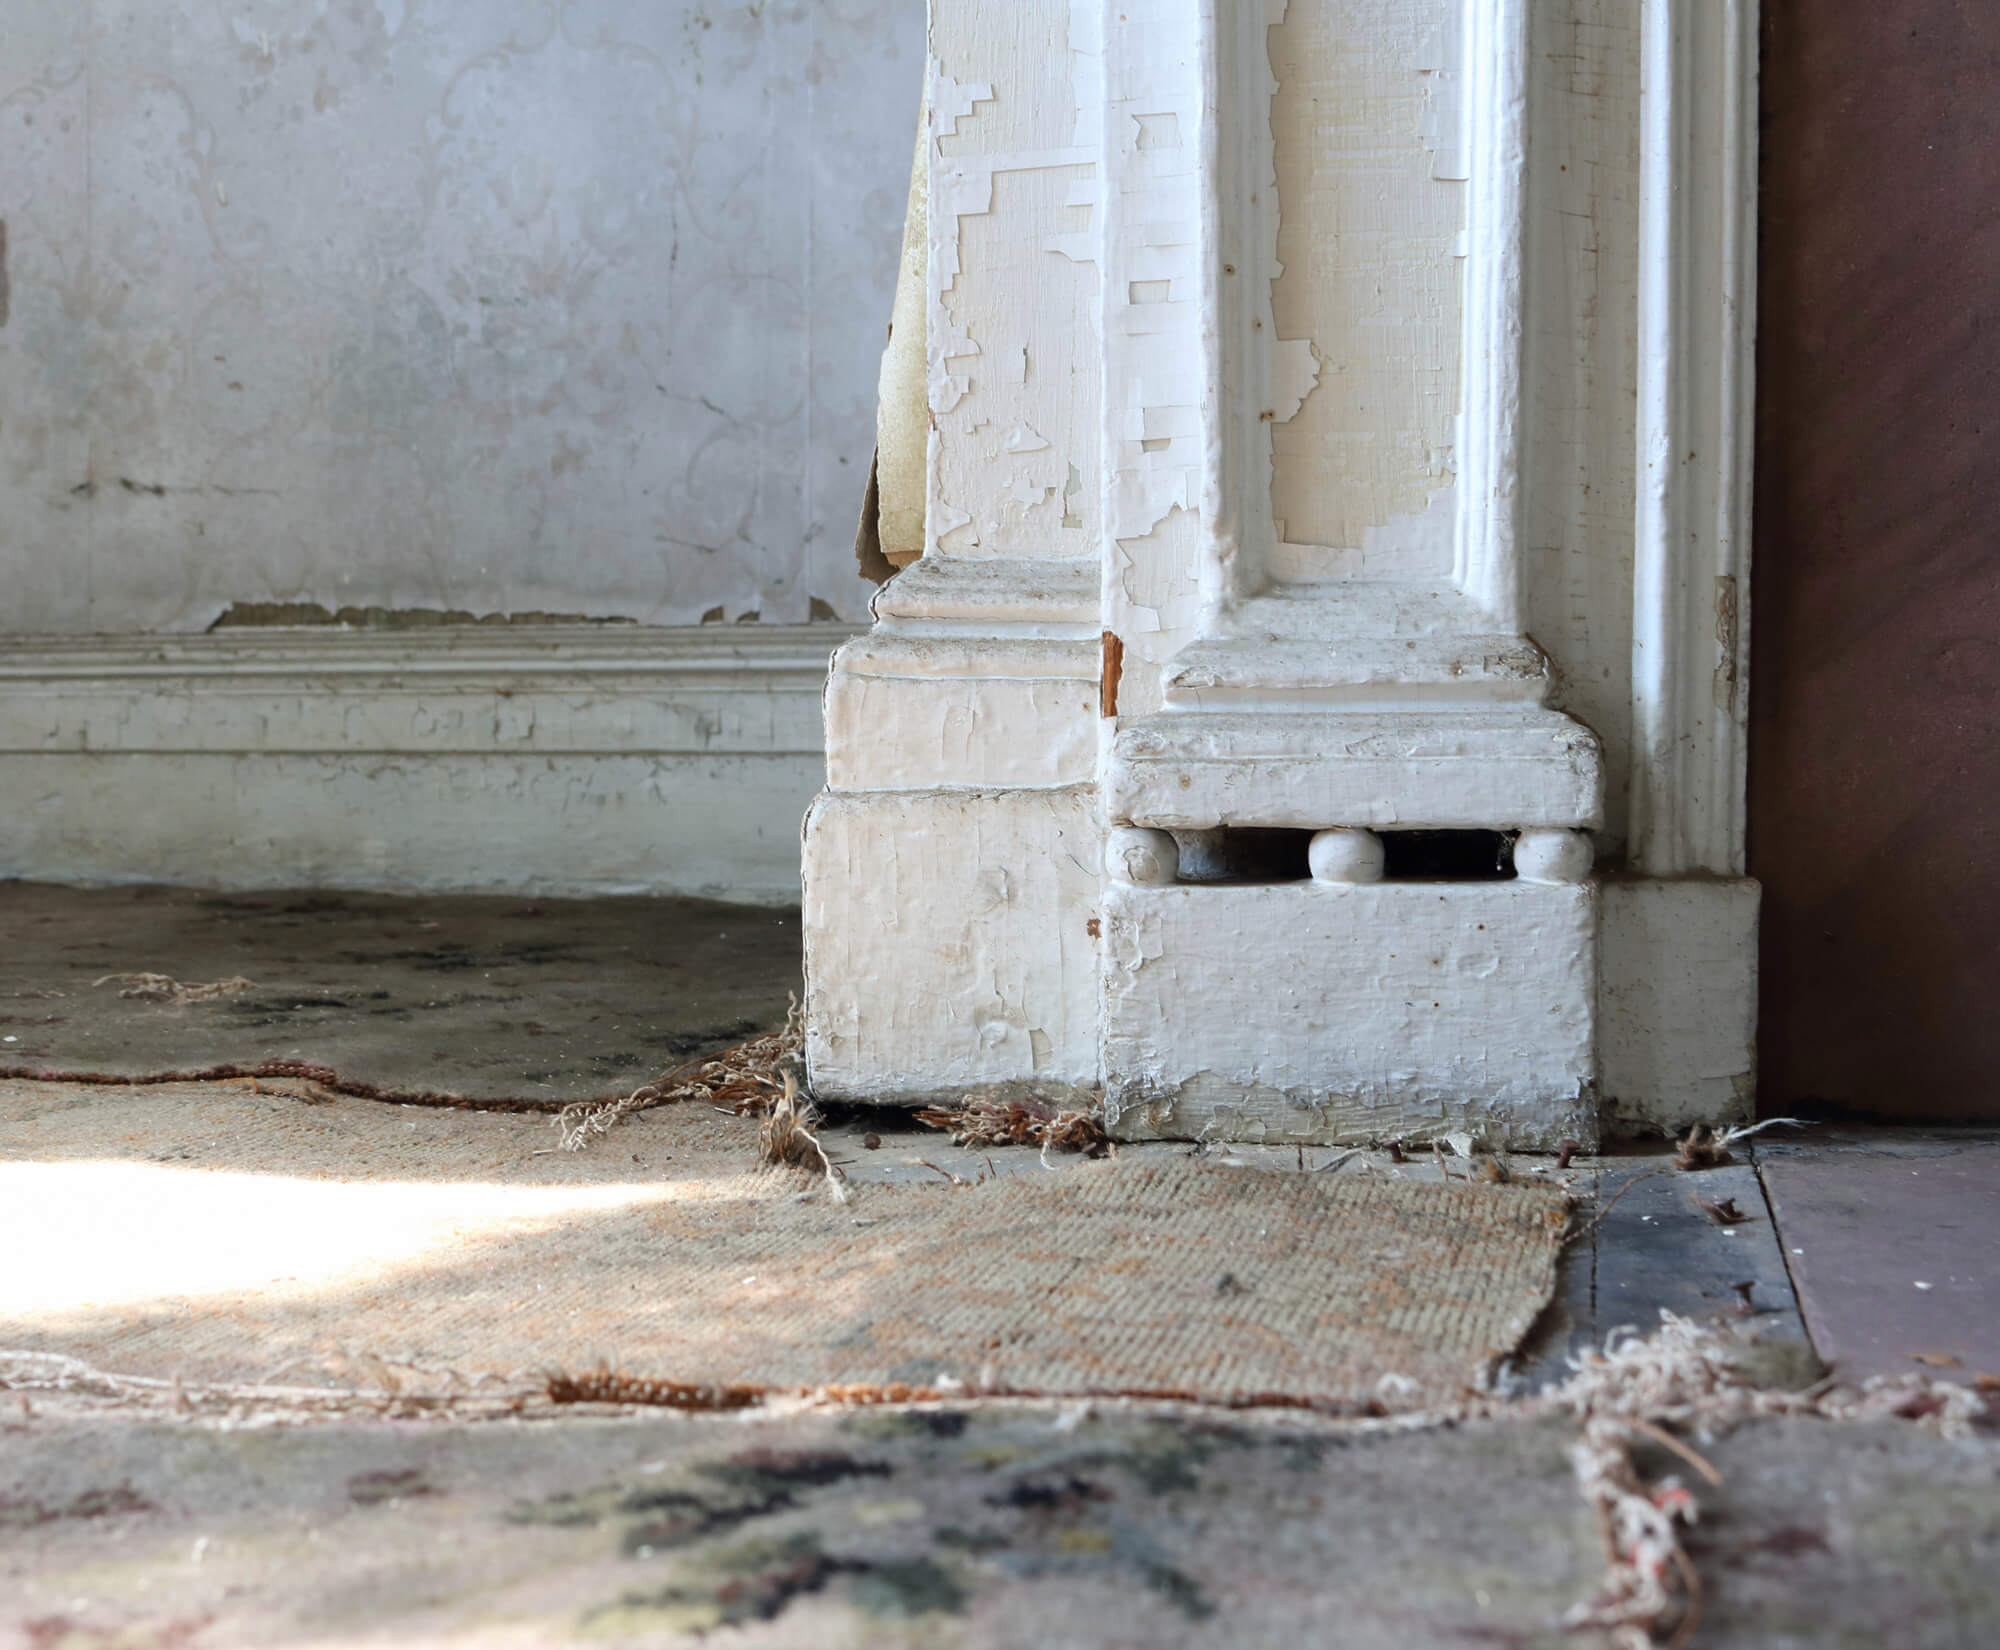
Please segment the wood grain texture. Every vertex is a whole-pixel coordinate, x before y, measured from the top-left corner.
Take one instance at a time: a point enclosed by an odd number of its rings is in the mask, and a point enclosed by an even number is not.
[[[1888,8],[1867,0],[1767,0],[1764,17],[1762,262],[1750,868],[1764,882],[1762,1096],[1767,1112],[1813,1100],[1907,1118],[2000,1118],[2000,1020],[1990,1005],[2000,946],[2000,713],[2000,566],[1994,543],[2000,487],[1991,441],[2000,424],[2000,332],[1994,304],[2000,249],[2000,10],[1970,3]]]

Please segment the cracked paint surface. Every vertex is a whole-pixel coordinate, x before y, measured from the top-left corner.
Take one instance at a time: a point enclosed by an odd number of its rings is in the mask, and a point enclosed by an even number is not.
[[[1197,634],[1201,618],[1208,388],[1201,340],[1203,325],[1201,144],[1206,116],[1199,65],[1177,47],[1185,27],[1169,6],[1121,7],[1108,84],[1104,348],[1107,547],[1104,622],[1124,643],[1119,712],[1127,716],[1147,714],[1160,706],[1162,665]]]
[[[1027,0],[1002,10],[943,9],[933,22],[930,399],[933,424],[929,549],[965,554],[1080,557],[1094,553],[1098,386],[1095,352],[1082,344],[1094,334],[1098,290],[1095,216],[1100,137],[1093,83],[1100,72],[1102,17],[1087,0]],[[969,77],[995,61],[1010,71],[991,83]],[[1027,50],[1022,40],[1061,43]]]

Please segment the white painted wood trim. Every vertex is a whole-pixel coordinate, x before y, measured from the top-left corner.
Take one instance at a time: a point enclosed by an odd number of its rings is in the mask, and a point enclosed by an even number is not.
[[[548,895],[689,894],[783,905],[799,899],[798,826],[824,775],[821,694],[830,650],[854,629],[823,626],[656,629],[616,626],[401,633],[243,629],[189,637],[9,638],[0,642],[0,876],[78,882],[158,882],[237,889],[309,886]]]
[[[1251,361],[1240,229],[1230,216],[1255,192],[1238,189],[1227,168],[1241,169],[1244,145],[1227,141],[1225,109],[1233,106],[1233,91],[1224,77],[1231,72],[1232,57],[1222,49],[1222,14],[1235,0],[1198,0],[1192,70],[1199,87],[1199,346],[1202,380],[1199,488],[1202,540],[1199,570],[1202,633],[1214,633],[1216,616],[1237,590],[1247,564],[1242,552],[1247,521],[1236,473],[1242,463],[1247,432],[1240,421],[1243,398],[1230,381],[1231,361]],[[1262,488],[1269,497],[1269,446],[1263,455]],[[1238,423],[1232,428],[1228,421],[1230,408],[1237,408]],[[1114,12],[1119,0],[1106,0]]]
[[[1470,156],[1455,582],[1501,632],[1519,631],[1523,602],[1519,532],[1522,498],[1526,204],[1529,186],[1530,7],[1527,0],[1466,0],[1464,24],[1467,140]]]
[[[832,649],[860,633],[856,627],[830,624],[798,627],[552,627],[406,632],[244,628],[182,637],[0,638],[0,755],[114,754],[515,755],[742,755],[819,757],[823,746],[820,697]]]
[[[943,195],[1005,166],[1098,163],[1094,188],[1075,178],[1063,205],[1099,207],[1094,226],[1036,245],[1051,219],[987,224],[945,361],[1023,361],[1020,253],[1095,259],[1102,297],[1089,316],[1078,286],[1041,310],[1040,356],[1087,375],[1102,341],[1100,431],[1075,399],[1042,438],[1101,458],[1097,560],[1041,563],[1060,535],[997,537],[921,564],[881,596],[876,634],[842,653],[831,695],[836,773],[806,838],[812,1065],[835,1093],[908,1101],[978,1085],[1105,1082],[1130,1127],[1282,1129],[1330,1139],[1467,1122],[1515,1144],[1589,1139],[1602,1098],[1639,1125],[1748,1106],[1755,887],[1726,875],[1740,863],[1754,17],[1753,0],[1621,0],[1588,51],[1565,58],[1567,10],[1526,0],[1445,0],[1420,43],[1389,10],[1355,14],[1423,73],[1430,174],[1465,205],[1426,222],[1423,258],[1464,258],[1458,383],[1452,497],[1382,546],[1279,546],[1271,498],[1271,427],[1289,417],[1320,344],[1278,339],[1271,298],[1279,228],[1269,29],[1289,0],[1069,0],[1069,79],[1050,56],[1064,0],[1038,0],[1033,28],[990,0],[936,0],[960,104],[994,104],[990,141],[1048,144],[1028,155],[933,157]],[[1652,848],[1611,896],[1582,834],[1604,826],[1602,746],[1585,713],[1622,744],[1625,683],[1602,649],[1624,649],[1626,614],[1638,617],[1641,808],[1654,810]],[[1357,831],[1521,829],[1515,881],[1454,887],[1364,881]],[[1323,834],[1314,883],[1203,884],[1204,832],[1265,827]],[[1635,591],[1624,527],[1604,528],[1601,499],[1624,496],[1642,437],[1659,462],[1645,503],[1623,517],[1646,537]],[[1612,323],[1534,350],[1543,278],[1565,314],[1600,299]],[[959,514],[1002,509],[1016,478],[994,464],[969,470]],[[1597,498],[1544,529],[1524,507],[1535,488]],[[1603,683],[1580,708],[1545,703],[1567,664]],[[1590,190],[1553,177],[1573,153],[1597,170]],[[1636,337],[1645,355],[1643,415],[1630,396]],[[1096,659],[1122,670],[1118,691],[1093,694]],[[956,269],[957,243],[933,240],[933,276]],[[1575,254],[1603,260],[1580,290],[1569,287]],[[1544,623],[1574,627],[1536,648],[1526,632]],[[1650,275],[1642,318],[1631,283],[1642,259]]]
[[[1747,669],[1754,358],[1757,48],[1757,0],[1645,0],[1643,17],[1638,434],[1630,852],[1633,869],[1650,875],[1741,874],[1744,867]]]

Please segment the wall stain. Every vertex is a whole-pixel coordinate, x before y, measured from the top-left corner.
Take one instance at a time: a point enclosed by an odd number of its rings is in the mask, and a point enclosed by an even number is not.
[[[396,631],[473,626],[494,627],[560,624],[629,625],[638,622],[628,617],[533,611],[477,615],[467,611],[420,608],[412,609],[347,606],[336,611],[317,603],[250,602],[232,604],[209,627],[210,631],[247,627],[291,627],[314,626]],[[130,490],[135,484],[122,482]]]

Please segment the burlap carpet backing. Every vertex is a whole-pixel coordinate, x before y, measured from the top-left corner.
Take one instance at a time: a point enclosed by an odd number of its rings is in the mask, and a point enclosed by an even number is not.
[[[1054,1395],[1145,1394],[1223,1401],[1440,1403],[1481,1380],[1522,1338],[1552,1292],[1564,1212],[1560,1196],[1537,1189],[1222,1167],[1162,1145],[1046,1172],[1029,1152],[1003,1155],[1010,1173],[959,1185],[914,1163],[918,1152],[971,1181],[982,1162],[932,1135],[862,1156],[854,1140],[829,1141],[856,1169],[844,1204],[811,1179],[754,1168],[755,1124],[684,1106],[643,1115],[577,1155],[553,1151],[555,1133],[539,1121],[226,1088],[96,1089],[0,1084],[0,1255],[0,1346],[67,1353],[124,1373],[206,1380],[397,1384],[442,1390],[543,1371],[609,1368],[659,1380],[784,1390],[899,1385]]]

